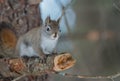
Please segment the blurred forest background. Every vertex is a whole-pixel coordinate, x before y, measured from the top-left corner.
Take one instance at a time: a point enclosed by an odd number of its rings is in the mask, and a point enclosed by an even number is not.
[[[70,69],[63,72],[74,74],[92,76],[103,75],[103,76],[115,74],[119,72],[120,72],[120,35],[119,37],[120,31],[120,0],[73,0],[72,6],[76,14],[76,22],[75,31],[69,35],[68,34],[69,39],[65,39],[66,37],[61,38],[63,45],[60,51],[63,51],[70,52],[72,55],[77,61],[77,62],[74,67]],[[9,0],[12,6],[13,6],[13,10],[11,7],[9,12],[9,10],[8,10],[4,12],[2,12],[8,8],[2,8],[4,7],[2,6],[6,7],[7,3],[5,6],[4,5],[0,5],[0,16],[1,14],[0,22],[5,21],[7,21],[7,23],[11,23],[13,29],[18,37],[31,29],[40,25],[40,15],[38,7],[38,5],[30,4],[32,5],[27,5],[29,3],[25,3],[24,0],[21,0],[21,2],[19,5],[11,3],[11,1],[16,1],[17,4],[19,0]],[[65,77],[58,75],[49,75],[48,80],[49,81],[110,81],[112,80],[104,79],[79,79],[75,77]],[[114,80],[116,81],[120,81],[120,77],[119,77]],[[20,14],[18,13],[26,13],[24,14]],[[24,3],[26,6],[23,6]],[[10,11],[14,11],[13,13]],[[58,46],[61,46],[61,42],[60,45]],[[12,14],[15,13],[17,14]]]
[[[75,29],[76,30],[70,37],[71,40],[72,38],[72,43],[74,43],[74,49],[71,54],[74,56],[77,61],[77,62],[74,67],[66,71],[66,72],[74,74],[83,75],[94,76],[101,75],[106,76],[104,75],[109,75],[114,74],[120,72],[120,35],[119,37],[120,29],[120,0],[75,0],[72,5],[74,10],[76,13],[76,19],[77,17]],[[54,80],[55,81],[97,81],[110,81],[112,80],[98,79],[94,80],[88,79],[82,79],[62,77],[62,76],[60,77],[59,75],[55,75]],[[120,81],[120,77],[119,77],[114,80],[116,81]],[[54,79],[50,80],[53,81],[53,80]]]

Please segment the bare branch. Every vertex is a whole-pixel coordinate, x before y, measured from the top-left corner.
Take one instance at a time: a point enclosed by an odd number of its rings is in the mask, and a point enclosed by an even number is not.
[[[120,9],[114,2],[113,5],[119,12],[120,10]]]
[[[16,81],[21,79],[22,78],[26,76],[26,74],[21,75],[23,76],[18,77],[11,81]]]
[[[114,81],[115,78],[120,77],[120,73],[118,73],[113,75],[103,76],[90,76],[80,75],[76,75],[65,73],[55,73],[57,74],[68,77],[74,77],[87,79],[109,79],[113,81]]]

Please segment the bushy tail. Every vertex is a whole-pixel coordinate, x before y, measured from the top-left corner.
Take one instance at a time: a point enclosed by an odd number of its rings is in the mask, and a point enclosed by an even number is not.
[[[12,30],[12,26],[10,24],[3,22],[1,22],[0,25],[0,57],[10,57],[14,55],[14,51],[16,46],[17,38],[14,31]]]

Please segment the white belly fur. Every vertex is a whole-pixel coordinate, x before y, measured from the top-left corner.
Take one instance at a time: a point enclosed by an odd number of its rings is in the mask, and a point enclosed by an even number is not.
[[[47,37],[42,36],[41,40],[42,38],[41,43],[42,44],[40,44],[42,49],[45,55],[46,54],[52,54],[56,46],[58,40],[58,36],[57,38],[53,40],[54,39],[45,38]]]

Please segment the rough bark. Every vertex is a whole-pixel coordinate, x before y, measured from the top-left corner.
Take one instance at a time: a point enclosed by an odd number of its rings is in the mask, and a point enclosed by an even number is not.
[[[38,6],[41,0],[0,0],[0,22],[5,22],[10,24],[13,26],[11,26],[13,31],[15,31],[17,36],[18,37],[25,33],[34,27],[36,27],[40,26],[41,22],[39,8]]]
[[[58,72],[71,68],[75,63],[75,61],[69,53],[61,53],[63,54],[56,55],[52,55],[47,57],[45,62],[41,61],[43,60],[39,58],[15,58],[13,59],[9,58],[5,58],[0,60],[0,66],[1,64],[0,69],[1,77],[3,78],[8,77],[12,77],[14,78],[24,76],[32,75],[36,76],[40,76],[44,74],[55,73],[53,72]]]

